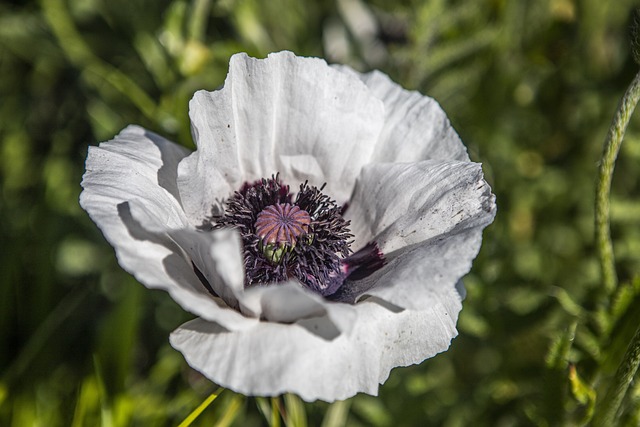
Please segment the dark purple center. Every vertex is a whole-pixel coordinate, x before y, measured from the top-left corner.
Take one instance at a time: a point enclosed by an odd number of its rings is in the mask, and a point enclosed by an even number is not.
[[[295,278],[308,288],[326,297],[335,293],[350,277],[376,271],[385,261],[374,243],[353,255],[350,249],[352,235],[349,231],[349,222],[342,217],[343,209],[322,192],[323,187],[317,188],[303,182],[295,195],[276,176],[269,178],[246,184],[227,201],[224,215],[216,219],[216,227],[233,227],[242,235],[245,272],[245,286],[263,285]]]

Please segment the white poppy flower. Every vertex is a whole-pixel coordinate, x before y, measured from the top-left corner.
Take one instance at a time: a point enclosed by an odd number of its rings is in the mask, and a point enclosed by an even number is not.
[[[359,74],[349,68],[328,66],[323,60],[280,52],[258,60],[243,54],[233,55],[224,87],[214,92],[198,91],[189,105],[196,151],[192,152],[138,126],[129,126],[112,140],[89,149],[80,202],[114,247],[120,265],[147,287],[165,289],[184,309],[199,316],[171,333],[171,345],[183,353],[188,363],[216,383],[243,394],[270,396],[292,391],[307,401],[344,399],[361,392],[375,395],[393,367],[418,363],[447,349],[455,336],[463,289],[459,281],[468,271],[480,247],[482,229],[495,218],[495,200],[478,164],[470,162],[464,147],[442,110],[433,99],[402,89],[382,73]]]

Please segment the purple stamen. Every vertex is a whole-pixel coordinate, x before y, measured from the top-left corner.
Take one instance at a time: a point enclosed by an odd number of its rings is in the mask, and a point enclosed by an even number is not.
[[[294,277],[310,290],[326,297],[332,296],[346,282],[372,273],[384,264],[384,259],[375,243],[369,244],[355,254],[351,254],[350,245],[352,236],[349,231],[349,222],[341,214],[344,210],[329,197],[322,193],[324,186],[319,188],[310,186],[305,182],[300,185],[295,197],[276,175],[269,179],[262,179],[253,183],[247,183],[231,196],[226,205],[225,213],[216,220],[216,227],[229,227],[237,229],[242,237],[245,273],[245,287],[286,281]]]

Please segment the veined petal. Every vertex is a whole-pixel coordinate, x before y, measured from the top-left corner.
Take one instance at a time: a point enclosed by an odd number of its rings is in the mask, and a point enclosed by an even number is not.
[[[231,91],[222,89],[215,92],[197,91],[189,104],[189,111],[192,133],[197,149],[180,163],[177,182],[185,211],[194,226],[203,225],[217,211],[212,212],[220,203],[241,186],[245,179],[238,155],[238,148],[235,133],[236,125],[232,108]]]
[[[95,194],[120,202],[136,198],[144,199],[151,209],[166,217],[162,219],[168,226],[180,227],[186,224],[186,218],[181,207],[176,182],[178,162],[188,154],[188,150],[138,126],[131,125],[126,128],[112,140],[102,143],[97,147],[90,147],[86,163],[86,172],[83,177],[82,187],[86,190],[81,194],[80,200],[82,207],[86,209],[83,203],[90,202],[86,198]]]
[[[289,323],[304,317],[315,317],[322,316],[326,313],[321,302],[303,290],[301,286],[293,280],[275,285],[255,286],[247,289],[244,293],[242,300],[243,310],[269,321]]]
[[[178,162],[188,153],[184,148],[139,127],[129,126],[113,140],[90,148],[82,183],[84,189],[80,197],[80,204],[100,228],[107,240],[115,249],[118,260],[121,266],[147,287],[164,289],[186,310],[210,320],[218,322],[231,329],[237,329],[255,323],[255,319],[248,319],[231,309],[221,306],[203,287],[190,264],[181,253],[175,242],[165,233],[157,233],[158,229],[175,229],[186,226],[187,219],[178,201],[171,192],[176,190],[175,179]]]
[[[224,229],[205,232],[187,229],[167,231],[168,235],[178,244],[188,258],[206,279],[206,287],[210,287],[210,291],[221,298],[229,306],[236,309],[240,308],[236,297],[244,288],[244,277],[241,240],[239,234],[234,230]]]
[[[423,311],[393,311],[373,301],[366,301],[356,305],[358,320],[350,334],[342,334],[332,340],[323,339],[298,323],[290,324],[263,322],[243,331],[231,332],[217,324],[197,319],[183,325],[172,333],[170,340],[173,347],[181,351],[190,365],[218,384],[247,395],[273,396],[288,392],[296,393],[306,401],[322,400],[327,401],[346,399],[360,392],[376,395],[379,384],[385,381],[393,367],[414,364],[445,350],[456,335],[455,323],[461,307],[460,298],[456,294]]]
[[[384,121],[384,106],[356,76],[340,72],[330,67],[322,59],[297,57],[290,52],[279,52],[261,61],[240,53],[231,57],[229,73],[223,88],[214,92],[198,92],[190,105],[194,132],[199,149],[180,165],[179,186],[185,209],[195,224],[210,216],[211,205],[240,187],[243,180],[250,182],[279,172],[284,182],[293,183],[308,181],[317,186],[327,182],[327,192],[341,204],[348,199],[359,171],[370,159]]]
[[[388,261],[384,267],[363,279],[346,282],[334,298],[339,301],[354,302],[365,296],[375,296],[403,308],[422,309],[438,302],[441,293],[453,288],[458,280],[470,270],[472,262],[480,248],[482,229],[492,222],[496,212],[495,198],[483,178],[480,165],[467,162],[450,162],[424,161],[416,163],[371,165],[363,170],[354,193],[353,203],[346,215],[352,219],[352,227],[358,245],[371,241],[377,242]]]
[[[459,298],[464,297],[464,289],[459,281],[471,268],[472,262],[479,250],[482,238],[482,228],[470,228],[458,233],[444,235],[398,251],[389,255],[388,263],[384,267],[367,277],[353,281],[347,281],[333,298],[337,301],[352,303],[371,297],[375,297],[401,308],[413,310],[423,310],[440,303],[442,299],[450,298],[454,289]]]
[[[379,163],[366,166],[359,177],[350,206],[344,218],[351,220],[351,231],[356,236],[355,251],[374,239],[384,254],[448,233],[454,233],[461,229],[488,225],[495,215],[495,199],[488,184],[484,181],[481,166],[475,163],[450,161],[446,162],[430,160],[414,163]]]
[[[385,110],[385,116],[383,128],[371,159],[372,162],[407,162],[431,159],[438,160],[451,160],[470,161],[466,149],[441,107],[435,100],[416,91],[408,91],[392,81],[387,75],[377,70],[364,74],[356,72],[348,66],[336,65],[335,67],[343,72],[357,76],[364,82],[374,95],[384,102]]]

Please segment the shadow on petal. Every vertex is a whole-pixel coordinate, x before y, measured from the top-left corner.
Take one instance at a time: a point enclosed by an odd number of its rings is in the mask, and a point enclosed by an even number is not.
[[[188,153],[186,150],[182,153],[176,150],[171,151],[167,149],[168,144],[167,140],[152,132],[144,130],[144,136],[150,140],[155,145],[159,148],[161,160],[161,165],[157,173],[158,184],[169,192],[181,204],[180,194],[177,184],[178,167],[179,163]]]
[[[340,332],[332,321],[326,317],[318,317],[314,318],[308,318],[297,321],[296,324],[304,328],[310,333],[327,341],[331,341],[340,336]],[[185,324],[180,328],[199,333],[208,334],[224,334],[234,332],[227,329],[223,326],[215,322],[190,321]]]
[[[202,291],[210,292],[205,287],[196,289],[189,281],[182,280],[187,275],[198,275],[189,265],[185,257],[180,255],[184,251],[177,244],[167,237],[165,238],[161,235],[148,230],[137,220],[134,217],[131,211],[131,206],[129,202],[122,202],[117,205],[118,215],[129,233],[134,239],[142,241],[148,241],[162,246],[172,252],[163,259],[163,265],[167,274],[181,286],[190,288],[194,291],[209,296]]]
[[[181,330],[182,329],[199,333],[206,334],[220,334],[232,332],[216,322],[193,321],[189,321],[181,326]]]
[[[463,302],[466,298],[466,294],[467,294],[464,284],[463,280],[459,280],[456,284],[455,289],[456,287],[456,290],[460,296],[460,297]]]
[[[326,317],[320,317],[303,319],[296,322],[296,324],[306,329],[310,333],[315,335],[327,341],[332,341],[340,336],[341,332],[332,321],[332,320],[325,316]]]
[[[443,292],[453,284],[456,292],[461,300],[465,299],[466,291],[460,277],[467,273],[471,265],[471,260],[479,248],[480,239],[478,226],[448,235],[433,237],[419,243],[409,245],[385,255],[387,262],[382,268],[363,278],[356,280],[347,280],[339,290],[330,299],[334,301],[353,304],[368,300],[375,301],[380,300],[387,304],[401,308],[418,309],[427,307],[434,302],[433,295]],[[392,311],[386,304],[380,304]]]
[[[380,298],[374,296],[370,296],[363,299],[364,300],[375,303],[383,307],[393,313],[399,313],[405,310],[405,309],[389,302]]]
[[[158,234],[150,231],[141,225],[139,221],[134,218],[131,209],[130,202],[122,202],[117,205],[118,214],[130,235],[136,240],[149,241],[163,246],[172,251],[178,250],[177,245],[170,245],[166,239],[162,239]]]

